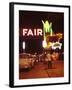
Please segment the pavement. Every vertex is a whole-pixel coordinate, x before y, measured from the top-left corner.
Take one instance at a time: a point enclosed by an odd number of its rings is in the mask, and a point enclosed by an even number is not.
[[[59,77],[63,77],[64,75],[64,61],[63,60],[60,60],[56,61],[52,61],[52,68],[50,69],[48,69],[48,65],[43,63],[44,62],[39,62],[35,64],[33,68],[29,70],[19,70],[19,79],[29,79],[42,78],[48,78]]]

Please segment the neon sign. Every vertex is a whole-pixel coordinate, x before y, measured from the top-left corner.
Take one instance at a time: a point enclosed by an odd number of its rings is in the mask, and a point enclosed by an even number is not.
[[[52,44],[52,49],[56,49],[57,48],[61,49],[62,43],[58,42],[56,42]]]
[[[46,34],[47,32],[50,33],[51,37],[53,32],[52,27],[52,22],[48,23],[50,22],[47,20],[44,22],[42,19],[43,29],[43,30]]]
[[[48,23],[50,22],[48,20],[44,21],[42,20],[43,29],[39,28],[33,28],[35,29],[28,28],[30,29],[26,28],[23,28],[23,32],[22,35],[25,36],[43,36],[44,39],[42,44],[44,48],[47,48],[48,44],[47,46],[47,40],[46,42],[47,36],[46,38],[46,33],[49,33],[51,37],[53,35],[52,22]]]
[[[32,29],[34,30],[25,28],[23,30],[23,36],[42,36],[43,34],[42,33],[42,29],[37,28],[39,29]]]
[[[53,33],[52,26],[52,22],[48,23],[50,22],[47,20],[44,22],[42,19],[43,28],[44,36],[43,47],[46,48],[47,48],[47,44],[46,37],[46,33],[50,33],[50,35],[51,37]]]

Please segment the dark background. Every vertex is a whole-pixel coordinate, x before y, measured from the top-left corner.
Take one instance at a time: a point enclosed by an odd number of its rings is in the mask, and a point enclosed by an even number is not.
[[[43,49],[42,45],[43,37],[39,36],[38,37],[34,36],[36,37],[28,36],[30,37],[24,37],[22,36],[22,32],[23,28],[29,28],[27,29],[32,28],[30,29],[39,28],[43,28],[42,24],[42,20],[46,21],[47,20],[50,22],[48,23],[52,22],[52,24],[53,32],[56,33],[58,32],[61,33],[59,32],[64,33],[64,13],[59,12],[61,13],[55,12],[42,12],[38,11],[40,12],[36,11],[19,11],[19,50],[21,54],[23,51],[22,47],[22,43],[24,40],[26,45],[25,52],[28,53],[33,53],[37,52],[38,53],[42,53]]]

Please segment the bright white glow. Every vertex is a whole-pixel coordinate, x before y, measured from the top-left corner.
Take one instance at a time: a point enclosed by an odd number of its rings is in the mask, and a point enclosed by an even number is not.
[[[23,49],[25,49],[25,42],[23,40]]]
[[[58,42],[56,42],[52,44],[52,49],[56,49],[57,48],[61,49],[62,43]]]
[[[45,39],[43,42],[44,43],[42,43],[44,48],[48,47],[47,46],[47,43]]]

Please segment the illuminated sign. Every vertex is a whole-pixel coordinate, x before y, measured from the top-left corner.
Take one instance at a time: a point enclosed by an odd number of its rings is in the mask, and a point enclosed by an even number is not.
[[[44,36],[43,47],[46,48],[47,48],[47,44],[46,37],[47,39],[46,34],[46,33],[50,33],[50,35],[51,37],[53,33],[52,26],[52,22],[48,23],[50,22],[47,20],[44,22],[42,19],[43,28]]]
[[[42,36],[42,29],[38,29],[40,28],[36,29],[32,29],[34,30],[25,28],[23,30],[23,36]]]
[[[42,44],[45,49],[47,47],[47,43],[45,39],[44,39]]]
[[[25,48],[25,42],[23,40],[22,46],[24,50]]]
[[[52,22],[48,23],[50,22],[47,20],[44,22],[42,19],[43,29],[43,30],[46,34],[47,32],[50,33],[51,37],[53,32],[52,27]]]
[[[57,49],[57,48],[61,49],[62,43],[58,42],[56,42],[52,44],[52,49]]]

